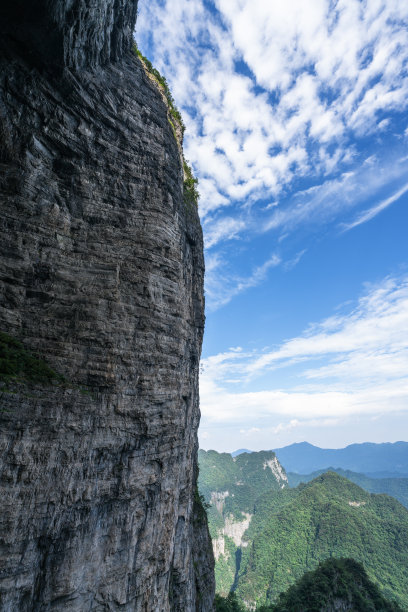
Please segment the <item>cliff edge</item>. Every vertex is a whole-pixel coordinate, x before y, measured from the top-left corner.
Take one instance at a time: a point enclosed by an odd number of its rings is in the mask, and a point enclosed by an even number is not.
[[[111,610],[152,612],[212,610],[214,590],[213,561],[206,520],[196,495],[198,404],[198,370],[204,322],[202,234],[197,211],[183,199],[183,162],[165,98],[130,47],[138,0],[3,0],[0,17],[0,330],[47,363],[60,377],[48,383],[15,375],[0,385],[0,610],[8,612],[42,610],[87,611]]]

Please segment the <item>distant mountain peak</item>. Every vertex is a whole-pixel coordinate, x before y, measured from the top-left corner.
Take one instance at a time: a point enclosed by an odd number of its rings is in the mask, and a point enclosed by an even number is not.
[[[238,456],[238,455],[246,453],[250,454],[254,451],[252,451],[248,449],[238,449],[238,450],[231,452],[231,456],[234,457]]]
[[[305,474],[323,469],[327,469],[331,466],[365,474],[378,472],[400,474],[402,478],[408,474],[408,442],[384,443],[379,444],[368,442],[357,444],[352,444],[344,448],[337,449],[321,448],[306,442],[300,442],[274,450],[279,460],[287,472]]]

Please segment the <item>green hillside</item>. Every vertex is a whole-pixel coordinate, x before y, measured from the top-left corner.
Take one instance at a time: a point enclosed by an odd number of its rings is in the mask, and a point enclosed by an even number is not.
[[[408,609],[408,511],[394,499],[385,495],[372,495],[335,473],[329,472],[295,489],[287,489],[262,495],[255,504],[255,512],[245,536],[249,546],[242,548],[242,557],[236,591],[239,599],[249,604],[273,602],[284,591],[307,571],[314,570],[320,562],[330,557],[351,557],[364,565],[371,580],[378,584],[384,596],[398,599],[404,609]]]
[[[331,558],[319,564],[316,570],[307,573],[279,597],[278,601],[275,605],[259,607],[259,612],[331,612],[337,610],[353,610],[361,612],[377,611],[382,612],[402,612],[402,608],[395,603],[386,599],[381,593],[379,589],[368,577],[362,565],[351,559],[337,559]]]
[[[385,598],[376,584],[369,579],[363,566],[359,563],[352,559],[340,559],[330,558],[320,563],[315,570],[304,574],[300,579],[285,592],[281,594],[275,604],[263,605],[256,608],[256,612],[338,612],[342,611],[375,612],[403,612],[402,608],[394,601]],[[236,594],[232,592],[226,598],[216,594],[215,603],[215,612],[245,612],[245,607],[239,601]]]
[[[408,509],[408,478],[373,478],[369,477],[364,474],[358,473],[348,470],[344,470],[340,468],[328,468],[330,469],[319,470],[310,474],[305,475],[294,473],[287,473],[289,486],[295,487],[302,483],[309,482],[321,474],[329,471],[333,471],[353,482],[367,491],[371,493],[382,493],[387,494],[395,498]]]
[[[273,451],[263,451],[256,453],[243,453],[235,457],[227,453],[199,450],[199,489],[209,506],[207,511],[210,531],[213,541],[216,564],[215,569],[217,591],[224,594],[229,592],[234,583],[241,552],[241,539],[249,524],[256,499],[268,491],[279,491],[287,485],[287,478]]]
[[[277,460],[274,451],[262,451],[255,453],[243,453],[233,458],[229,453],[219,453],[213,450],[207,451],[199,450],[199,489],[207,501],[211,502],[211,495],[215,492],[222,493],[228,491],[224,505],[224,514],[230,513],[239,518],[243,512],[252,512],[255,500],[265,492],[271,489],[278,490],[287,484],[287,475]]]

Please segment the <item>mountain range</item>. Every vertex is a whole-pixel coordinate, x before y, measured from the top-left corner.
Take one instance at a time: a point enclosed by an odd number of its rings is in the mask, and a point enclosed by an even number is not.
[[[212,540],[215,559],[215,574],[219,592],[227,594],[234,582],[243,534],[249,526],[256,500],[262,495],[267,492],[280,490],[288,485],[286,474],[272,451],[262,451],[254,453],[242,453],[235,457],[228,453],[199,450],[199,470],[198,487],[207,504],[208,523]]]
[[[208,506],[209,523],[216,563],[215,567],[217,592],[225,596],[233,589],[239,602],[251,608],[261,605],[275,605],[281,593],[328,558],[337,557],[351,558],[361,563],[383,596],[390,600],[397,599],[404,609],[408,609],[408,510],[391,496],[370,494],[370,487],[391,490],[406,502],[406,478],[376,480],[359,473],[341,470],[309,475],[286,474],[273,451],[245,452],[235,455],[210,451],[199,451],[200,468],[199,486]],[[362,489],[358,484],[365,486],[369,491]],[[300,480],[310,481],[298,484]]]
[[[277,494],[271,491],[258,498],[249,527],[243,538],[242,556],[236,580],[236,591],[239,598],[251,605],[258,603],[273,603],[277,597],[306,572],[315,569],[321,561],[331,557],[350,557],[363,564],[369,576],[381,589],[384,596],[398,599],[403,608],[408,610],[408,576],[406,570],[408,563],[408,511],[393,498],[385,495],[373,495],[335,473],[328,472],[308,483],[299,485],[296,489],[285,488]]]
[[[320,448],[307,442],[296,443],[282,448],[274,449],[275,454],[287,472],[306,474],[323,469],[327,469],[331,466],[365,474],[372,477],[408,476],[408,442],[401,442],[376,444],[372,443],[353,444],[341,449],[330,449]]]
[[[373,478],[361,473],[352,472],[351,470],[344,470],[340,468],[334,468],[330,467],[329,471],[333,471],[361,487],[368,492],[380,494],[381,493],[387,494],[395,498],[408,509],[408,478]],[[297,486],[301,483],[309,482],[328,470],[322,469],[305,475],[289,472],[287,474],[289,486],[293,488]]]

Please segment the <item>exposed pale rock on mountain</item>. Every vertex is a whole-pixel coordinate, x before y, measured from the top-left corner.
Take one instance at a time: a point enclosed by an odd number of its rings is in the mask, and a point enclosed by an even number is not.
[[[163,95],[130,49],[138,0],[3,0],[0,12],[0,330],[19,340],[65,378],[65,383],[39,384],[17,380],[1,386],[0,429],[0,608],[2,612],[42,610],[205,611],[213,609],[213,561],[206,520],[197,492],[198,367],[204,322],[202,234],[197,212],[183,202],[183,163]]]
[[[213,544],[213,549],[216,563],[215,569],[217,592],[227,594],[235,584],[240,567],[242,552],[249,545],[245,535],[251,523],[257,498],[268,491],[278,492],[288,486],[288,479],[284,470],[277,459],[273,451],[243,452],[236,454],[199,450],[200,473],[199,478],[199,488],[209,506],[208,509],[209,523]]]

